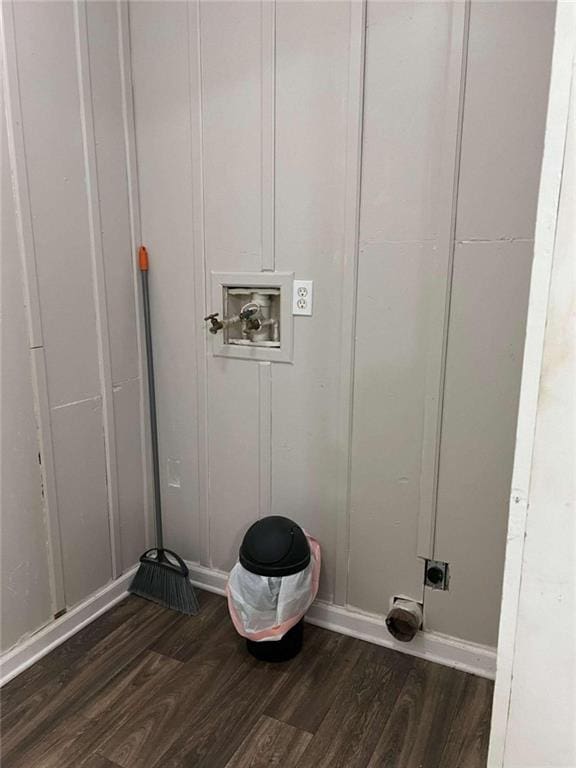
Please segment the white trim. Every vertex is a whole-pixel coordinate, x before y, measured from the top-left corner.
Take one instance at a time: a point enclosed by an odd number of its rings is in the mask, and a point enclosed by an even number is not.
[[[339,606],[318,600],[311,607],[306,618],[308,622],[326,629],[421,658],[485,678],[494,679],[496,664],[496,649],[432,632],[420,632],[414,640],[409,643],[399,643],[389,634],[385,624],[385,616],[361,612],[350,607]],[[224,595],[228,576],[225,572],[207,568],[188,562],[191,581],[198,588],[218,594]]]
[[[422,632],[410,643],[399,643],[390,636],[385,625],[384,616],[366,613],[316,600],[305,619],[310,623],[341,634],[349,636],[486,678],[494,679],[496,656],[495,649],[431,632]],[[89,598],[0,657],[0,686],[4,685],[126,597],[128,586],[138,566],[114,580]],[[198,564],[188,562],[191,583],[197,588],[224,596],[228,576],[226,572],[208,568]]]
[[[480,645],[437,633],[424,631],[419,633],[410,643],[402,643],[395,640],[386,629],[385,616],[360,612],[350,607],[342,607],[316,600],[309,611],[306,620],[314,625],[410,655],[486,678],[495,679],[496,653],[495,648]]]
[[[502,768],[504,761],[513,672],[525,540],[529,502],[529,493],[540,384],[558,212],[569,116],[570,94],[575,51],[576,7],[568,0],[557,4],[551,76],[535,232],[534,257],[532,268],[514,459],[498,642],[498,671],[494,693],[488,763],[489,768]]]
[[[0,658],[0,686],[4,685],[97,618],[127,596],[127,588],[138,566],[135,566],[117,579],[108,584],[89,598],[56,620],[32,635],[12,649],[4,653]]]
[[[217,569],[204,567],[196,563],[186,562],[190,572],[190,580],[193,585],[198,588],[215,594],[224,595],[228,578],[228,573]]]

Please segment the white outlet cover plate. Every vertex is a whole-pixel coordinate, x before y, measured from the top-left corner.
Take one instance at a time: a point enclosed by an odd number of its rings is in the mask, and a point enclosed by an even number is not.
[[[313,309],[313,281],[309,280],[294,280],[293,287],[293,315],[298,315],[311,316]]]

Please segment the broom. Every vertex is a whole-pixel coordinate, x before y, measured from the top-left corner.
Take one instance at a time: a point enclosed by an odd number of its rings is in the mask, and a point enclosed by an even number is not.
[[[200,607],[192,585],[189,580],[189,570],[181,557],[172,551],[164,548],[161,505],[157,423],[151,331],[149,294],[148,287],[148,252],[142,245],[139,250],[139,265],[142,282],[147,360],[147,366],[152,453],[156,538],[156,547],[146,551],[140,558],[140,565],[129,588],[129,592],[158,603],[168,608],[190,615],[198,613]]]

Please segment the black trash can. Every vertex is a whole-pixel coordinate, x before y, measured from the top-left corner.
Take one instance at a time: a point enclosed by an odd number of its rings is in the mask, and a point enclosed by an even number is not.
[[[251,526],[246,533],[240,548],[239,559],[242,566],[247,570],[258,575],[272,577],[284,577],[300,572],[309,565],[311,557],[310,548],[304,531],[294,522],[282,516],[269,516],[258,521]],[[258,642],[246,639],[247,650],[258,660],[273,662],[287,661],[300,653],[303,641],[303,620],[301,620],[279,640]]]

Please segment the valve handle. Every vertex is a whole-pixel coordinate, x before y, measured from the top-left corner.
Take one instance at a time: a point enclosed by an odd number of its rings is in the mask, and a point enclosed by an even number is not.
[[[240,320],[248,320],[250,319],[260,312],[260,306],[254,302],[250,302],[243,306],[239,314]]]
[[[217,319],[220,313],[213,313],[204,318],[205,321],[210,321],[211,325],[208,330],[213,334],[215,334],[225,326],[221,321]]]

